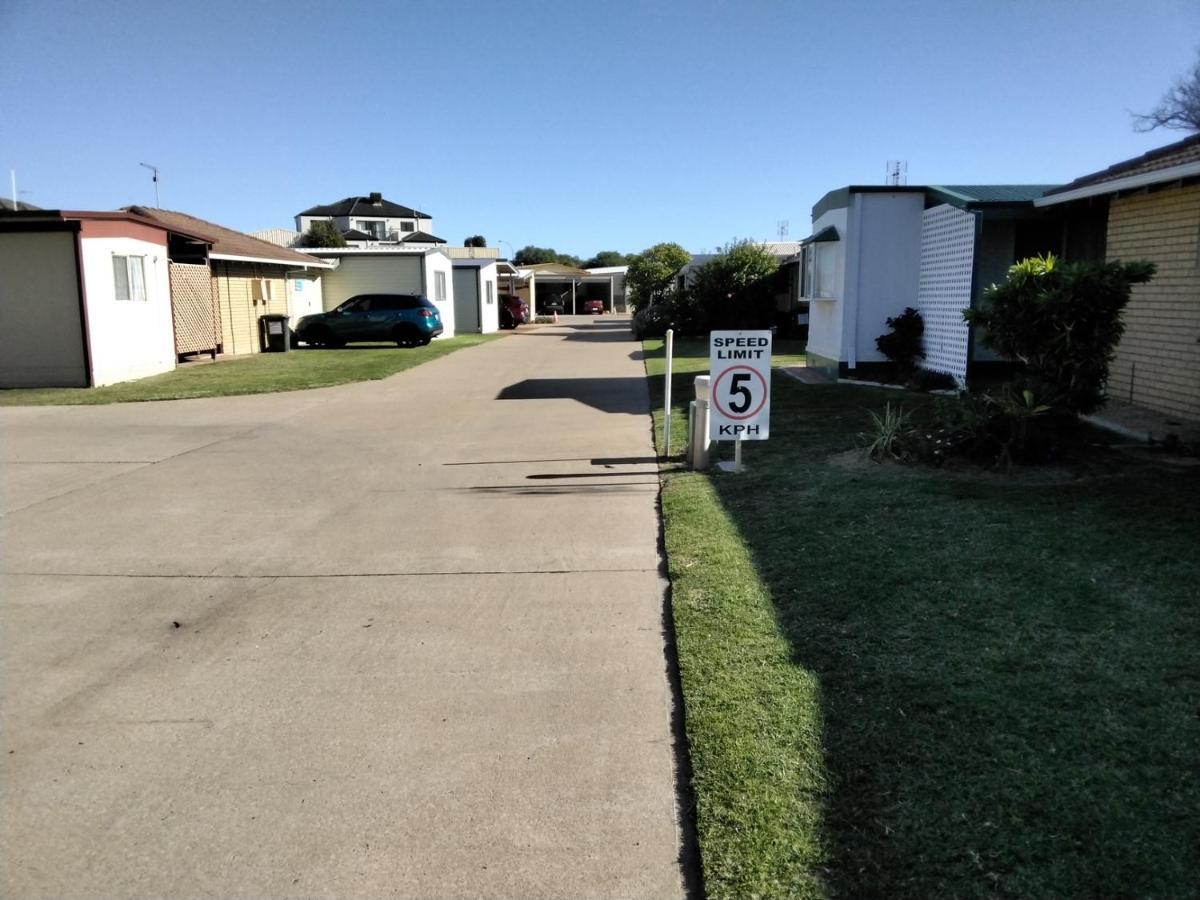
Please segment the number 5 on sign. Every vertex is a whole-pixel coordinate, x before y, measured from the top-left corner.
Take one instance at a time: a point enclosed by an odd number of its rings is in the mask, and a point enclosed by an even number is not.
[[[771,331],[713,331],[710,340],[710,381],[711,385],[710,438],[714,440],[765,440],[769,438],[770,381],[772,338]]]

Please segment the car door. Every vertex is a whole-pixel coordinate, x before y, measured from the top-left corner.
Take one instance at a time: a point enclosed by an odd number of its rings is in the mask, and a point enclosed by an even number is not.
[[[403,298],[398,296],[384,295],[372,296],[371,307],[367,317],[368,338],[374,340],[391,340],[393,336],[395,325],[400,321]]]
[[[354,298],[339,306],[335,314],[328,318],[329,326],[336,339],[343,341],[363,340],[367,329],[367,318],[369,311],[371,298],[368,294]]]

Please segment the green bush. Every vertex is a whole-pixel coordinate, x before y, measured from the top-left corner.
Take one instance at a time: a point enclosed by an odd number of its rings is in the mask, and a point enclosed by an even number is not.
[[[673,325],[674,311],[673,304],[665,299],[653,304],[638,306],[631,319],[631,326],[635,339],[641,340],[647,337],[663,337],[667,329]]]
[[[875,339],[877,347],[894,365],[901,379],[914,373],[917,365],[916,360],[924,356],[921,346],[924,327],[922,318],[918,311],[911,307],[906,307],[899,316],[887,318],[886,323],[891,330]]]
[[[1010,268],[1006,282],[989,288],[979,309],[964,311],[965,320],[984,329],[984,343],[1004,356],[1023,364],[1021,389],[1029,389],[1050,404],[1072,414],[1088,414],[1104,404],[1108,370],[1124,328],[1120,315],[1128,302],[1133,284],[1149,282],[1156,268],[1150,262],[1084,262],[1061,265],[1053,255],[1023,260]]]
[[[777,277],[780,261],[762,245],[748,240],[741,240],[726,245],[721,252],[696,270],[685,296],[680,299],[679,319],[681,328],[689,333],[702,333],[714,329],[736,329],[769,328],[775,321],[775,296],[779,289]]]
[[[301,236],[300,247],[319,248],[334,248],[347,246],[347,241],[331,220],[318,220],[312,222],[308,230]]]

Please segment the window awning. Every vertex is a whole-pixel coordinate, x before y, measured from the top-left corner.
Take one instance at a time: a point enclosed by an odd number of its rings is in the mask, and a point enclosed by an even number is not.
[[[811,243],[835,241],[841,240],[837,230],[835,226],[827,226],[827,227],[803,239],[800,243],[806,245]]]

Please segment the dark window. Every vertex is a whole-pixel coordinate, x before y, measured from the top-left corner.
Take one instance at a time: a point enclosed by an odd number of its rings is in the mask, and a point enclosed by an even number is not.
[[[336,309],[340,312],[366,312],[370,307],[370,302],[372,298],[368,295],[360,295],[346,301]]]

